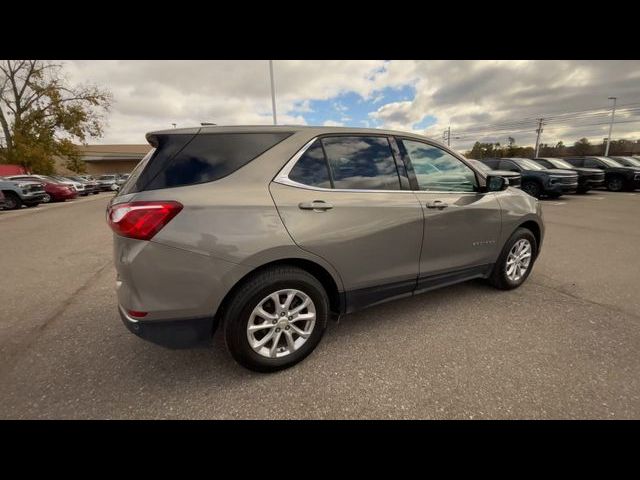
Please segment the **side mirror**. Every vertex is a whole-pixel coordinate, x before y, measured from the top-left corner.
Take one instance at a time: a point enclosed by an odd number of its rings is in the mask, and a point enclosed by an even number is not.
[[[487,187],[486,188],[488,192],[501,191],[506,190],[509,184],[509,180],[501,176],[493,175],[488,175],[486,179],[486,183]]]

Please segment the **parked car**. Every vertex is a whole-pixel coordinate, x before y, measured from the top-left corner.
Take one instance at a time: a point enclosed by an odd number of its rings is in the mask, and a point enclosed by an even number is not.
[[[113,231],[119,312],[127,328],[143,338],[175,348],[209,340],[219,321],[223,326],[226,343],[233,357],[242,365],[260,372],[287,368],[310,354],[322,337],[328,319],[395,298],[408,296],[474,278],[485,278],[498,289],[511,289],[520,286],[530,273],[543,242],[544,228],[540,202],[520,190],[509,188],[504,178],[486,173],[444,145],[416,134],[383,130],[328,127],[209,127],[165,130],[146,134],[153,148],[138,165],[129,180],[108,204],[107,220]]]
[[[110,174],[106,175],[98,176],[97,182],[99,186],[101,191],[114,191],[118,190],[119,186],[117,183],[117,176],[114,174]]]
[[[629,156],[612,156],[608,158],[610,158],[614,160],[624,166],[629,167],[640,168],[640,159],[635,157]]]
[[[28,207],[32,207],[36,206],[42,202],[46,195],[42,182],[30,180],[15,180],[5,177],[0,177],[0,189],[3,193],[4,201],[3,208],[8,210],[19,209],[24,205]]]
[[[490,174],[497,175],[506,178],[508,181],[510,186],[517,188],[521,188],[521,181],[522,177],[520,173],[504,170],[493,170],[488,166],[480,161],[475,159],[467,159],[471,164],[479,169],[483,170],[487,175]]]
[[[559,158],[542,157],[533,159],[543,167],[552,170],[559,169],[577,172],[578,178],[578,193],[587,193],[590,189],[597,188],[604,186],[605,180],[605,175],[601,170],[590,168],[577,167]]]
[[[120,186],[121,186],[126,182],[130,175],[131,174],[119,174],[117,177],[116,183]]]
[[[85,183],[77,181],[64,176],[58,175],[50,175],[50,177],[59,182],[68,185],[73,186],[78,193],[78,195],[84,196],[89,195],[85,188]]]
[[[81,183],[84,187],[84,191],[86,195],[93,194],[97,194],[101,191],[97,181],[92,180],[88,180],[81,176],[65,176],[70,180],[75,181]]]
[[[543,196],[555,198],[567,193],[576,193],[578,185],[578,176],[575,172],[567,170],[548,169],[543,167],[531,159],[523,158],[499,158],[495,159],[482,159],[481,161],[493,169],[506,170],[520,173],[522,176],[522,189],[530,195],[536,198]]]
[[[587,156],[583,157],[568,157],[564,159],[572,165],[579,167],[595,168],[604,171],[605,175],[605,185],[608,190],[613,191],[632,190],[640,187],[640,168],[624,166],[617,161],[607,157],[599,156]]]
[[[16,176],[8,177],[12,180],[18,180],[22,181],[26,180],[31,181],[37,181],[42,183],[46,194],[43,198],[42,202],[44,203],[62,201],[76,198],[78,195],[77,191],[72,186],[58,182],[58,181],[50,177],[42,175],[22,175],[20,176]]]
[[[0,210],[2,210],[4,208],[5,204],[5,198],[3,193],[1,189],[0,191]]]

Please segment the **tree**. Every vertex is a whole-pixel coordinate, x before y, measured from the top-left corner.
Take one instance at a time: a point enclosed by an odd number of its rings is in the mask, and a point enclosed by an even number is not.
[[[52,173],[54,164],[53,157],[57,155],[67,157],[74,171],[82,171],[83,167],[74,142],[86,144],[86,139],[101,137],[103,132],[104,116],[109,110],[112,98],[108,91],[90,85],[70,86],[63,75],[62,65],[40,60],[0,60],[0,119],[4,140],[0,153],[0,162],[22,165],[37,173]]]
[[[583,137],[578,141],[574,143],[574,149],[573,154],[577,156],[583,156],[589,154],[591,149],[591,145],[588,139]]]

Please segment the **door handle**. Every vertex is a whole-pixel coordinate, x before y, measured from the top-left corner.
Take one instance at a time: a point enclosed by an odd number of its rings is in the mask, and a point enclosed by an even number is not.
[[[439,200],[436,200],[432,202],[427,202],[426,207],[432,209],[437,209],[441,210],[448,207],[449,206],[448,204],[444,202]]]
[[[324,211],[328,210],[333,208],[333,205],[320,200],[315,200],[317,201],[299,203],[299,208],[303,210]]]

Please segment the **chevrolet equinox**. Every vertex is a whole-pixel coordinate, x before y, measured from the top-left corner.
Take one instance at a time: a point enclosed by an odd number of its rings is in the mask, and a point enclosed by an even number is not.
[[[107,207],[107,221],[113,230],[119,312],[125,325],[137,336],[175,349],[208,341],[220,323],[230,354],[243,366],[258,371],[275,371],[295,364],[315,350],[329,319],[396,298],[409,296],[475,278],[484,278],[499,289],[515,289],[526,280],[539,253],[545,232],[539,202],[498,176],[480,169],[447,147],[423,136],[389,130],[296,126],[205,127],[151,132],[146,137],[152,148]]]

